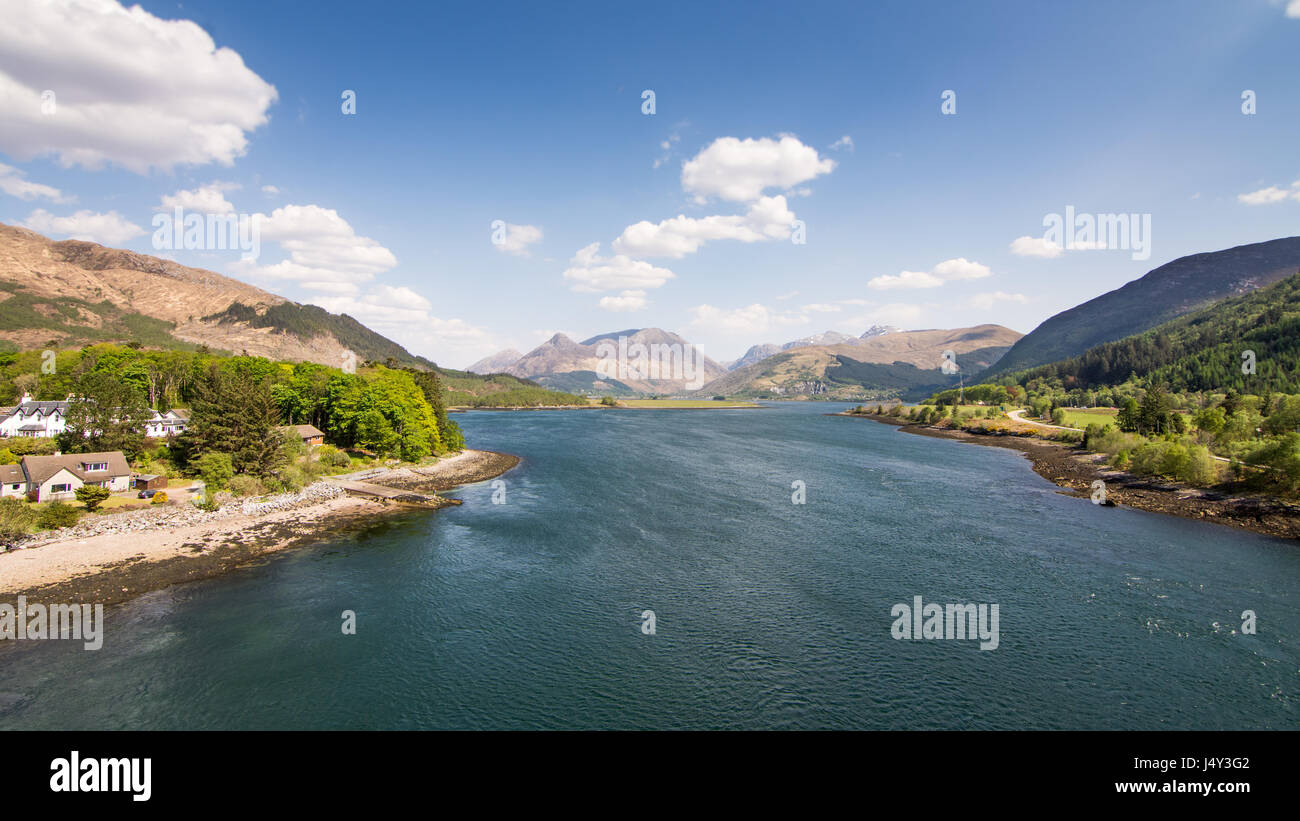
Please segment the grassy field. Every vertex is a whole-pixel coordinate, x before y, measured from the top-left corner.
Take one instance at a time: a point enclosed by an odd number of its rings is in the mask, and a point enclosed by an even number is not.
[[[752,402],[740,400],[685,400],[663,399],[629,399],[620,401],[620,405],[631,408],[689,409],[749,408],[762,407]]]
[[[1117,411],[1105,408],[1077,409],[1065,409],[1066,426],[1084,429],[1088,424],[1111,425],[1116,424],[1116,415]]]

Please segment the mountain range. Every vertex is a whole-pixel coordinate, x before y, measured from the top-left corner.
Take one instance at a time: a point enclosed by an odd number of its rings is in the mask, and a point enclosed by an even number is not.
[[[723,375],[726,369],[694,348],[689,342],[677,334],[656,328],[630,329],[595,336],[578,343],[562,333],[557,334],[501,370],[510,375],[530,379],[554,390],[619,394],[656,393],[680,393],[695,389]],[[647,357],[654,354],[650,346],[660,346],[682,352],[671,366],[681,363],[680,372],[670,369],[641,372],[627,366],[635,363],[637,345],[645,346]],[[617,369],[617,356],[621,346],[625,346],[629,354],[624,356],[625,372]],[[482,361],[469,368],[474,370],[483,365]],[[505,351],[488,360],[502,358]],[[694,353],[688,361],[683,357]]]
[[[859,337],[841,333],[833,330],[791,341],[780,345],[774,344],[763,344],[752,346],[743,356],[727,365],[728,370],[736,370],[793,348],[842,344],[856,344],[861,341],[885,334],[898,332],[902,329],[891,326],[873,325]]]
[[[490,386],[493,390],[536,391],[536,385],[568,393],[834,397],[851,399],[914,395],[928,387],[946,387],[955,376],[940,370],[942,351],[951,350],[966,382],[994,378],[1078,356],[1105,343],[1126,339],[1230,298],[1255,292],[1300,271],[1300,237],[1290,237],[1183,257],[1157,267],[1139,279],[1049,318],[1026,336],[996,324],[945,330],[908,331],[877,325],[856,336],[832,330],[786,342],[755,345],[726,367],[701,354],[697,372],[664,375],[602,369],[602,358],[619,345],[690,349],[683,337],[659,328],[630,329],[594,336],[579,343],[560,333],[525,354],[510,349],[478,361],[458,377],[466,391],[491,392],[476,374],[501,373],[523,381]],[[350,350],[361,360],[388,361],[423,369],[437,366],[361,324],[357,319],[296,302],[223,275],[151,256],[77,240],[55,241],[23,228],[0,224],[0,351],[131,341],[151,347],[198,348],[338,366]]]
[[[857,400],[922,395],[959,380],[958,374],[972,375],[993,365],[1023,335],[1000,325],[987,324],[968,328],[878,332],[830,345],[788,345],[781,352],[732,371],[702,389],[697,394],[756,397],[810,397]],[[957,370],[944,373],[944,353],[951,350]]]

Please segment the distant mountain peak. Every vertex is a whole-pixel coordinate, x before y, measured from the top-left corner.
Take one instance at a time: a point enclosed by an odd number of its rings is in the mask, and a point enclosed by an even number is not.
[[[524,355],[515,349],[511,348],[483,358],[464,369],[469,372],[483,375],[504,372]]]
[[[859,339],[868,339],[892,333],[901,333],[905,331],[895,326],[874,324],[860,335]]]

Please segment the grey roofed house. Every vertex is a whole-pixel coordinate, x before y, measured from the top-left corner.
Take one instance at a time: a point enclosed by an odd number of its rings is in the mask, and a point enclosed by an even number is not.
[[[0,485],[26,483],[26,476],[20,464],[6,464],[0,466]]]

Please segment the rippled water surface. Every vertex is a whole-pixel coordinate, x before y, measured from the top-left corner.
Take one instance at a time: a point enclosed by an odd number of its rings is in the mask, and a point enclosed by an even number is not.
[[[1015,452],[908,435],[870,421],[822,415],[843,406],[790,403],[759,410],[476,413],[458,416],[471,444],[521,455],[523,464],[505,477],[505,505],[493,505],[490,482],[459,489],[460,509],[402,515],[362,533],[286,554],[220,579],[175,587],[109,610],[106,646],[96,653],[68,641],[0,648],[0,728],[1296,728],[1300,654],[1300,546],[1218,526],[1093,504],[1061,495]],[[998,603],[1001,645],[987,652],[971,641],[901,641],[891,638],[891,607],[920,595],[927,602]],[[342,635],[340,613],[356,611],[358,635]],[[1240,613],[1257,612],[1258,634],[1242,635]],[[640,632],[645,609],[656,612],[657,634]],[[794,481],[806,483],[806,505],[791,503]]]

